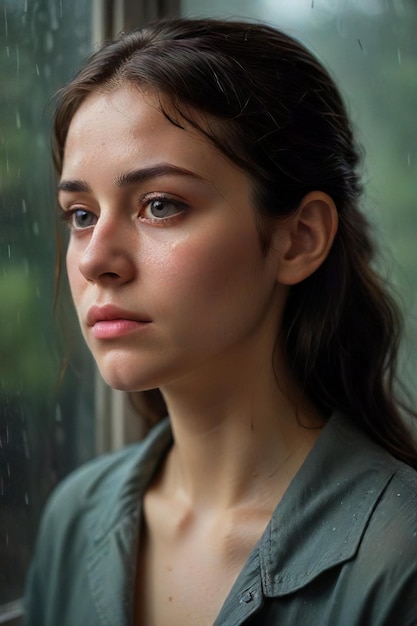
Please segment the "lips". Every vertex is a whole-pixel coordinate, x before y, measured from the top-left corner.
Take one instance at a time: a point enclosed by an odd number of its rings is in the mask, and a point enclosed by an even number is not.
[[[87,321],[87,325],[91,327],[100,322],[108,322],[120,320],[128,320],[140,323],[145,323],[150,322],[149,318],[140,314],[131,312],[112,305],[99,306],[95,305],[88,310],[86,321]]]
[[[150,320],[141,314],[134,313],[117,307],[113,305],[95,306],[89,309],[87,316],[87,324],[95,338],[101,340],[117,339],[149,326]]]

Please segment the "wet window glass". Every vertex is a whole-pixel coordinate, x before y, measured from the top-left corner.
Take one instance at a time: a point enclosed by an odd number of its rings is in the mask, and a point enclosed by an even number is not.
[[[53,310],[56,212],[54,181],[49,151],[50,100],[53,93],[75,70],[90,48],[90,3],[79,0],[64,2],[56,0],[0,0],[0,623],[16,623],[12,620],[19,612],[19,600],[42,506],[53,485],[75,466],[91,457],[94,451],[93,382],[92,366],[79,340],[79,334],[72,320],[74,316],[65,288],[61,289],[57,307]],[[58,330],[63,317],[65,332]]]
[[[201,0],[181,0],[182,15],[193,16],[240,18],[262,20],[285,30],[305,43],[329,69],[340,87],[348,103],[350,113],[365,151],[364,179],[366,191],[363,203],[364,210],[380,235],[382,270],[393,283],[406,311],[407,334],[403,349],[404,373],[413,392],[416,387],[413,377],[417,364],[417,301],[414,290],[417,279],[416,248],[415,241],[417,229],[417,130],[416,125],[417,95],[417,49],[415,43],[415,35],[417,28],[417,3],[413,0],[347,0],[340,2],[329,0],[230,0],[213,0],[209,3]]]

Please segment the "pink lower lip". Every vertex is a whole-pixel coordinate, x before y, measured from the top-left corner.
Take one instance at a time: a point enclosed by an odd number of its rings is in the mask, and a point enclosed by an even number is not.
[[[117,319],[113,320],[101,321],[95,323],[92,327],[92,333],[95,338],[100,339],[110,339],[124,336],[140,329],[147,325],[150,322],[144,322],[125,319]]]

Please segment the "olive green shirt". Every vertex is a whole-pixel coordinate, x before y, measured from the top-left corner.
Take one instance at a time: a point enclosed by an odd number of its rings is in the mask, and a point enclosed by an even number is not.
[[[230,592],[215,622],[215,626],[261,625],[266,626],[417,626],[417,473],[391,456],[367,437],[345,417],[335,414],[324,427],[314,447],[278,505],[267,527]],[[130,626],[133,622],[136,553],[140,528],[142,495],[172,442],[169,423],[165,421],[153,429],[144,442],[95,460],[75,472],[58,487],[46,508],[27,585],[25,626]]]

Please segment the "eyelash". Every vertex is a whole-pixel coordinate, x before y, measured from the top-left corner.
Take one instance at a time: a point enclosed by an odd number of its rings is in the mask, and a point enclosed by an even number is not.
[[[90,215],[94,215],[92,212],[85,209],[75,207],[71,209],[62,209],[60,213],[61,218],[63,222],[67,224],[71,230],[79,231],[86,230],[88,227],[83,228],[74,226],[73,220],[77,212],[84,213]]]
[[[143,222],[155,225],[162,225],[175,220],[179,215],[185,211],[188,207],[185,203],[163,194],[146,194],[140,198],[140,204],[141,208],[137,217]],[[72,207],[74,208],[62,209],[61,212],[61,217],[64,222],[69,225],[70,229],[76,231],[81,231],[86,230],[91,226],[95,226],[93,224],[84,227],[75,226],[73,220],[78,212],[87,215],[95,217],[95,214],[91,211],[85,208],[79,207]],[[153,202],[159,202],[163,205],[170,204],[176,209],[173,215],[157,218],[159,217],[143,217],[142,213],[149,209]]]
[[[158,218],[156,217],[145,218],[141,216],[142,210],[140,212],[139,217],[141,220],[155,224],[163,224],[172,221],[185,211],[188,207],[185,203],[164,194],[146,194],[140,198],[140,203],[144,211],[149,208],[153,202],[159,202],[162,204],[170,204],[175,208],[175,212],[172,216]]]

